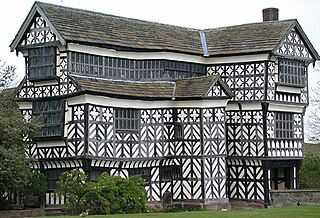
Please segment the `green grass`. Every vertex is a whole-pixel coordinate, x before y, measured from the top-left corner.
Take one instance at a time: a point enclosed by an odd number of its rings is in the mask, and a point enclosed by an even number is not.
[[[316,217],[320,217],[320,206],[296,206],[294,207],[274,208],[254,210],[244,210],[222,211],[198,211],[190,212],[168,213],[158,213],[134,214],[112,215],[89,215],[88,218],[143,218],[147,217],[158,218],[234,218],[288,218],[286,217],[293,218]],[[67,218],[77,218],[80,216],[67,216]],[[50,216],[50,218],[61,218],[61,216],[55,217]]]

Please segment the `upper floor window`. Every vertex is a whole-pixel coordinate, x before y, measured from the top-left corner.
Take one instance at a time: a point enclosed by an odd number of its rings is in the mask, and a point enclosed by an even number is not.
[[[305,85],[305,67],[304,62],[296,60],[286,59],[279,59],[279,81],[281,84],[288,85],[299,86],[304,87]]]
[[[279,139],[293,139],[294,133],[294,117],[292,113],[277,112],[276,114],[275,112],[275,137]]]
[[[38,115],[42,117],[43,125],[41,131],[39,134],[39,138],[48,137],[62,137],[63,133],[62,134],[63,128],[63,101],[61,100],[52,100],[48,101],[39,101],[33,102],[33,111],[34,115]]]
[[[139,60],[101,56],[76,52],[70,52],[71,72],[79,74],[95,75],[106,78],[125,79],[143,80],[166,79],[185,78],[206,75],[206,66],[202,64],[165,60]]]
[[[55,79],[56,75],[56,50],[54,46],[53,46],[48,47],[30,48],[28,52],[28,72],[29,80],[32,81],[51,79]]]
[[[174,128],[174,138],[178,140],[182,140],[184,137],[184,128],[183,124],[179,123],[175,123]]]
[[[139,128],[140,117],[139,114],[139,110],[133,109],[129,109],[117,108],[119,109],[115,109],[114,117],[115,123],[115,128],[116,132],[128,131],[129,132],[138,132]]]

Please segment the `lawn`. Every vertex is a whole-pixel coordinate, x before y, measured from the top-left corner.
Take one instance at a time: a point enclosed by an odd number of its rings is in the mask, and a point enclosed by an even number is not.
[[[87,216],[90,218],[141,218],[147,217],[158,218],[234,218],[232,217],[241,218],[257,218],[255,217],[262,218],[285,218],[290,217],[288,218],[315,217],[320,217],[320,206],[296,206],[294,207],[274,208],[254,210],[244,210],[222,211],[199,211],[191,212],[169,213],[157,213],[135,214],[113,215],[97,215]],[[67,216],[67,218],[77,218],[80,216]],[[50,218],[61,218],[61,216],[55,217],[50,216]]]

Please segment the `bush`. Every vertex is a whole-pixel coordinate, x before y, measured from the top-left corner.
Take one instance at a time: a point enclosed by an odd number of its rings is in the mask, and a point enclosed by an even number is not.
[[[310,152],[307,152],[304,160],[302,166],[300,173],[300,182],[301,188],[306,189],[320,189],[320,156],[317,155]]]
[[[147,201],[147,196],[146,192],[144,188],[144,180],[140,177],[133,177],[126,179],[119,177],[112,177],[107,173],[103,173],[99,178],[97,182],[91,185],[91,187],[88,191],[87,195],[88,205],[91,205],[90,211],[98,214],[102,214],[131,213],[138,213],[146,211],[145,204],[146,199]]]
[[[66,208],[71,211],[72,214],[77,215],[88,209],[90,214],[105,214],[128,213],[138,213],[146,211],[145,203],[147,199],[147,195],[144,186],[145,181],[140,177],[135,176],[128,179],[126,179],[119,177],[111,177],[108,173],[104,173],[98,178],[97,182],[84,182],[87,178],[84,172],[77,169],[62,173],[58,179],[56,192],[61,195],[66,195]]]
[[[60,175],[56,185],[57,185],[56,192],[57,194],[65,196],[66,198],[65,206],[67,210],[71,210],[70,211],[73,215],[77,215],[84,211],[86,207],[84,203],[85,201],[84,197],[87,191],[85,182],[87,178],[86,174],[78,169],[73,169],[70,171],[64,172]]]

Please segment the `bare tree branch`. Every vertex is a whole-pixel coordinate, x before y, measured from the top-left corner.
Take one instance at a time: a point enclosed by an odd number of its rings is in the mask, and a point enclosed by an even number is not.
[[[318,81],[316,86],[310,88],[310,107],[312,108],[310,114],[306,123],[307,133],[306,135],[308,140],[318,143],[320,142],[320,81]]]
[[[0,61],[0,91],[7,88],[12,87],[10,86],[14,85],[14,81],[16,81],[17,77],[16,71],[16,67],[13,65],[9,65],[5,62],[1,60]]]

